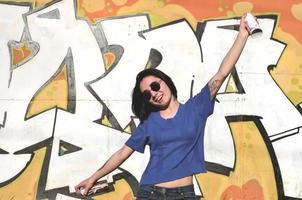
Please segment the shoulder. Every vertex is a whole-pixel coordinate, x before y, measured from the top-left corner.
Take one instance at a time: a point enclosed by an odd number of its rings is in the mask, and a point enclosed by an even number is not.
[[[213,109],[215,101],[212,97],[211,94],[210,89],[208,84],[206,84],[198,93],[188,100],[185,104],[187,109],[188,109],[194,112],[203,113],[201,114],[206,114],[207,116],[213,112]]]

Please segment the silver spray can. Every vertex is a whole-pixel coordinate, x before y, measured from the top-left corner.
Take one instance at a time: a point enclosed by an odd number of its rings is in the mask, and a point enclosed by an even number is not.
[[[263,32],[259,25],[259,24],[256,19],[251,13],[247,13],[245,19],[246,25],[247,23],[247,28],[251,36],[254,38],[261,36]]]

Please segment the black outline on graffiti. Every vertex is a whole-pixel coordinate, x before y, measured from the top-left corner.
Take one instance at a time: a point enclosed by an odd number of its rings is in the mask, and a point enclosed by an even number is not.
[[[302,113],[302,101],[296,106],[298,111],[301,113]]]
[[[21,6],[30,7],[28,8],[33,9],[33,3],[31,2],[23,2],[9,1],[0,1],[0,4],[5,4],[10,5]]]
[[[7,111],[4,112],[3,122],[1,123],[0,124],[0,131],[2,127],[3,128],[4,128],[6,123],[7,115]]]
[[[234,82],[236,86],[237,91],[235,92],[228,92],[224,91],[223,93],[217,93],[218,96],[220,94],[231,93],[244,94],[245,92],[244,88],[240,80],[237,72],[236,68],[237,67],[233,68],[231,72],[228,80],[227,81],[227,86],[231,80],[231,77],[233,77]]]
[[[63,140],[59,140],[59,147],[58,156],[62,156],[72,153],[82,150],[82,148],[70,143]],[[62,152],[61,150],[64,146],[67,149],[66,152]]]
[[[8,154],[10,153],[0,148],[0,154]]]
[[[300,130],[302,130],[302,126],[295,128],[279,133],[272,135],[268,136],[271,138],[272,138],[271,141],[272,143],[288,137],[291,137],[292,136],[300,133]]]

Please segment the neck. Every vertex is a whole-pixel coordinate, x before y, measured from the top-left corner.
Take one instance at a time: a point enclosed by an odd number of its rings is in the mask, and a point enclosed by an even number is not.
[[[169,118],[173,118],[176,114],[178,110],[179,106],[179,104],[178,100],[173,97],[170,102],[167,108],[160,110],[160,114],[162,118],[168,119]]]

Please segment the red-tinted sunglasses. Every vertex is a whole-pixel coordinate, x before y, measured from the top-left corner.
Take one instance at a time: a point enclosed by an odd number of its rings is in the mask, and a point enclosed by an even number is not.
[[[161,79],[159,82],[155,81],[153,81],[150,85],[151,90],[155,92],[159,91],[160,89]],[[149,101],[151,98],[151,91],[149,90],[145,90],[142,94],[144,100]]]

